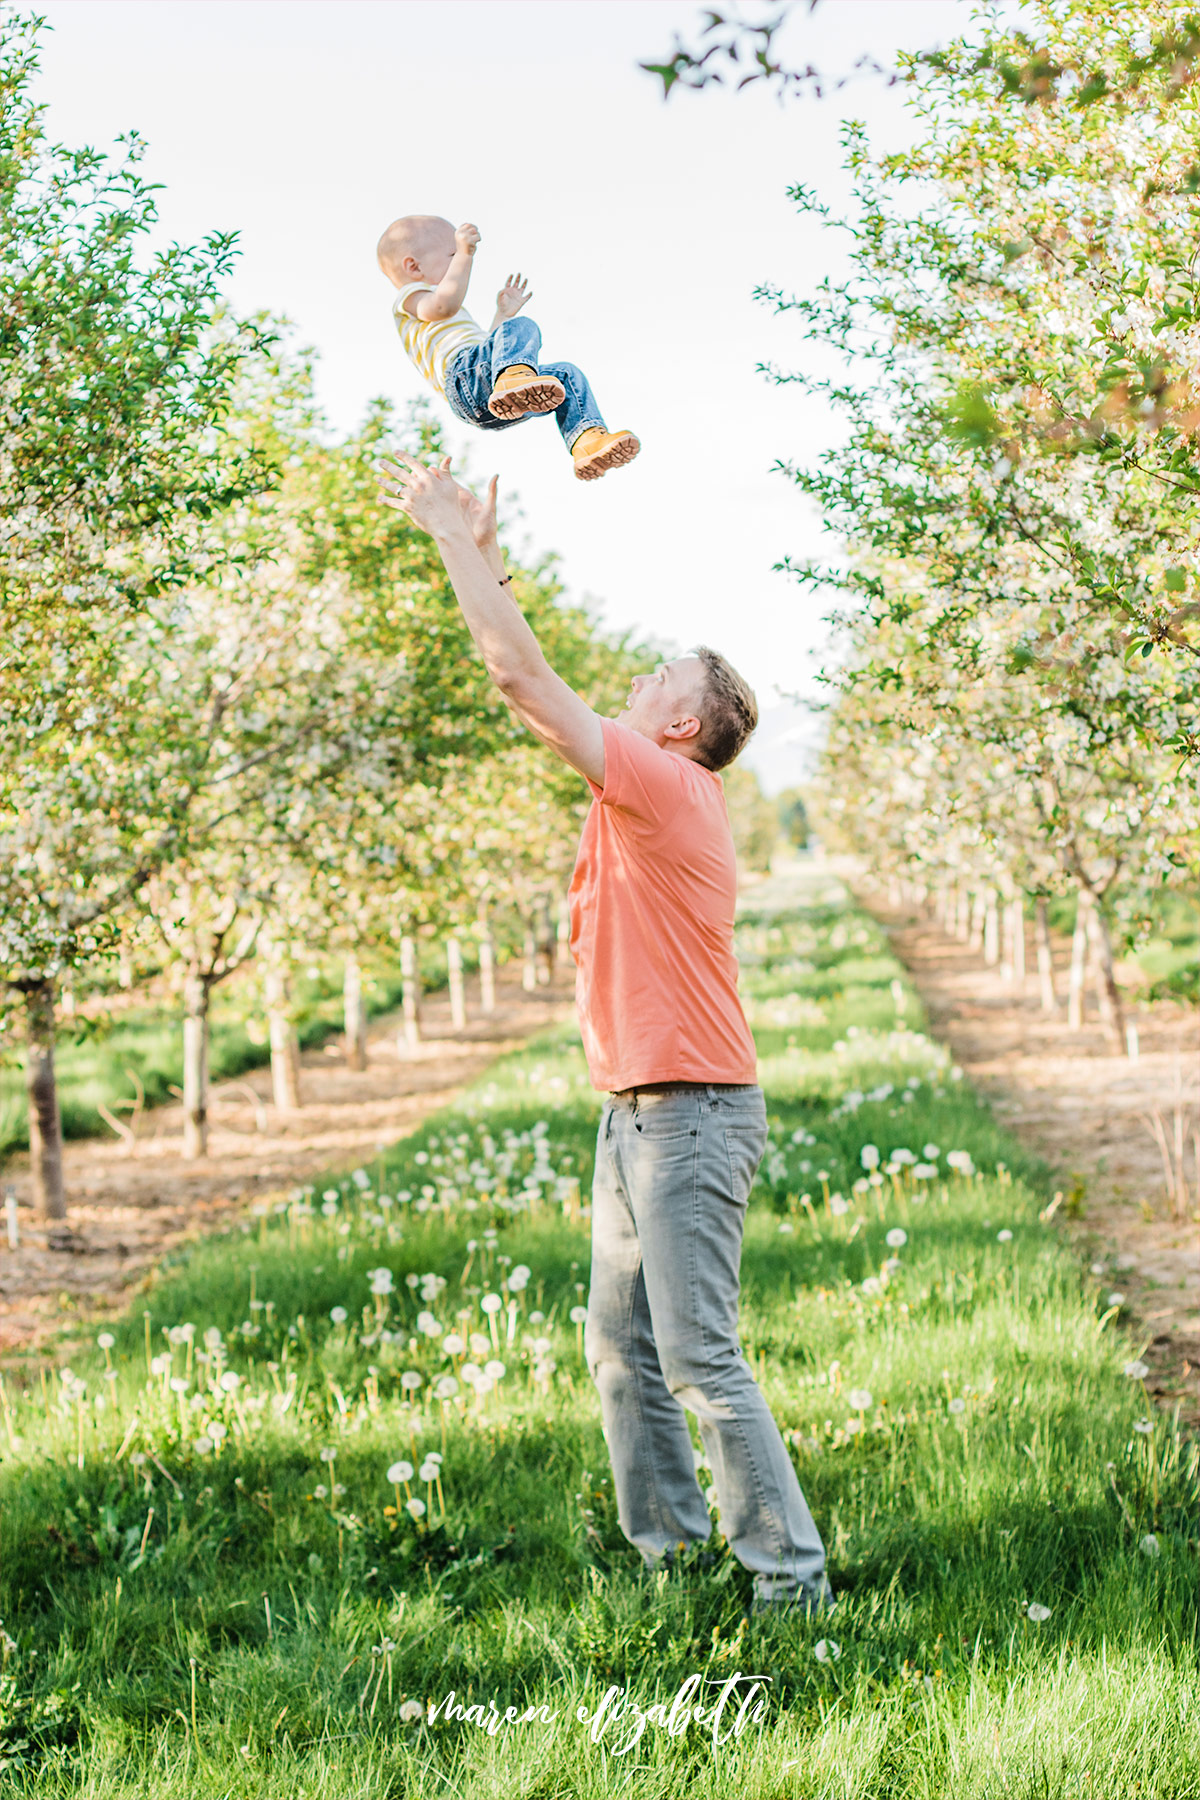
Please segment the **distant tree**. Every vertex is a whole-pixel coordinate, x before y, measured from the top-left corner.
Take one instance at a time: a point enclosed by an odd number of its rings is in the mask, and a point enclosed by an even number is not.
[[[776,796],[775,804],[780,828],[786,841],[798,849],[807,847],[811,828],[804,795],[799,788],[789,788]]]
[[[744,870],[766,873],[779,838],[779,821],[775,806],[764,794],[757,777],[748,766],[737,764],[722,773],[725,795],[738,861]]]

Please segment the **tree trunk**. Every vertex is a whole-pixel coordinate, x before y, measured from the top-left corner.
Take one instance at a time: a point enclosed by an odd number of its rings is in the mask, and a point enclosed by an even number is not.
[[[988,889],[985,896],[984,909],[983,952],[985,961],[990,966],[994,966],[1000,962],[1000,918],[998,897],[994,889]]]
[[[346,957],[344,968],[344,1033],[346,1064],[352,1070],[361,1071],[367,1069],[367,1022],[362,987],[362,972],[356,956],[351,954]]]
[[[957,939],[965,943],[970,940],[971,896],[967,887],[964,885],[959,888],[957,898],[957,912],[954,933]]]
[[[1088,941],[1088,913],[1091,897],[1081,888],[1078,893],[1076,919],[1072,941],[1068,999],[1068,1030],[1079,1031],[1083,1025]]]
[[[294,1113],[302,1108],[299,1080],[300,1066],[298,1036],[291,1017],[288,974],[283,967],[268,965],[265,980],[265,994],[270,1046],[273,1098],[276,1109],[282,1114]]]
[[[420,1019],[420,986],[416,946],[415,942],[410,936],[403,936],[400,941],[402,988],[403,1032],[402,1049],[411,1054],[415,1054],[421,1042]]]
[[[452,937],[447,940],[446,948],[449,982],[449,993],[452,1025],[455,1030],[462,1031],[466,1024],[465,1000],[461,946],[457,938]]]
[[[26,1082],[28,1102],[28,1124],[34,1205],[41,1216],[52,1221],[67,1218],[63,1176],[61,1114],[54,1065],[55,1022],[54,1009],[55,992],[53,981],[47,980],[25,990],[26,1058]]]
[[[1018,989],[1023,989],[1026,979],[1026,962],[1025,917],[1023,900],[1019,896],[1009,903],[1010,956],[1013,982]]]
[[[1089,932],[1095,967],[1097,995],[1100,1011],[1113,1043],[1119,1054],[1129,1054],[1125,1025],[1123,1003],[1115,978],[1115,971],[1110,935],[1099,904],[1093,897],[1088,910],[1087,928]]]
[[[522,981],[523,989],[528,992],[537,989],[537,942],[532,919],[528,919],[524,939],[524,960]]]
[[[1052,948],[1048,920],[1048,907],[1046,899],[1040,896],[1036,901],[1035,918],[1036,951],[1041,1007],[1045,1013],[1053,1013],[1056,1009],[1056,998],[1054,986]]]
[[[209,1059],[209,1007],[211,983],[197,970],[189,970],[184,984],[183,1157],[191,1159],[207,1156],[208,1146]]]
[[[985,893],[981,891],[974,895],[971,908],[968,942],[969,949],[980,951],[983,947],[987,906]]]
[[[495,980],[494,946],[490,931],[485,922],[484,931],[480,938],[479,945],[480,999],[481,1010],[485,1013],[494,1012],[496,1004]]]

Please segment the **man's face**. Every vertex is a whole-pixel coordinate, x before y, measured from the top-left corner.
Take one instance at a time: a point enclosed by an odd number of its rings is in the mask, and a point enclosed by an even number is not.
[[[659,664],[651,673],[635,675],[631,681],[631,690],[621,717],[623,723],[641,734],[661,743],[673,737],[668,728],[698,717],[703,665],[698,657],[687,657]]]

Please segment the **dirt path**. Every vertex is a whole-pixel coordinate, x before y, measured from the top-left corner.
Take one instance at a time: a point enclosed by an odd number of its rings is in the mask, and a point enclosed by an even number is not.
[[[1142,1117],[1157,1105],[1172,1125],[1177,1075],[1191,1094],[1192,1125],[1200,1125],[1200,1014],[1168,1003],[1130,1007],[1141,1040],[1138,1061],[1114,1055],[1094,1017],[1078,1033],[1066,1030],[1064,1003],[1055,1017],[1041,1012],[1033,978],[1020,995],[977,952],[945,934],[935,921],[889,904],[884,896],[855,882],[857,899],[883,924],[923,999],[935,1034],[947,1042],[966,1075],[1019,1137],[1053,1166],[1078,1215],[1067,1227],[1079,1233],[1088,1259],[1113,1290],[1123,1293],[1130,1313],[1144,1331],[1151,1389],[1166,1403],[1180,1398],[1190,1420],[1200,1419],[1200,1202],[1193,1182],[1188,1218],[1176,1218],[1167,1200],[1161,1155]],[[1055,986],[1065,996],[1069,943],[1055,944]]]
[[[282,1118],[271,1104],[270,1070],[264,1068],[214,1087],[210,1155],[202,1161],[181,1161],[182,1111],[177,1105],[144,1114],[132,1154],[119,1140],[71,1140],[64,1154],[70,1213],[68,1232],[38,1226],[30,1209],[27,1159],[18,1159],[6,1180],[19,1199],[19,1248],[0,1247],[0,1352],[10,1357],[118,1310],[151,1264],[182,1240],[200,1236],[254,1201],[273,1198],[327,1170],[354,1167],[413,1130],[428,1114],[450,1101],[500,1055],[552,1023],[571,1016],[572,971],[558,971],[553,986],[524,992],[516,965],[497,970],[497,1010],[483,1016],[469,990],[467,1029],[453,1031],[447,995],[429,996],[421,1016],[425,1041],[417,1058],[398,1051],[396,1016],[383,1017],[371,1028],[366,1072],[346,1068],[340,1039],[302,1057],[302,1112]]]

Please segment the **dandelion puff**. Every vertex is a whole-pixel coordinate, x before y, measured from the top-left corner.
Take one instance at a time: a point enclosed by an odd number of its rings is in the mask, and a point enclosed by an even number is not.
[[[865,1411],[873,1405],[873,1397],[870,1391],[863,1388],[850,1389],[847,1395],[847,1401],[855,1411]]]
[[[420,1700],[410,1699],[403,1702],[397,1711],[401,1723],[408,1724],[421,1720],[425,1715],[425,1706]]]
[[[895,1249],[903,1247],[907,1242],[907,1233],[903,1228],[895,1227],[887,1232],[885,1241],[888,1246]]]
[[[427,1453],[424,1459],[426,1463],[440,1467],[444,1459],[443,1454],[436,1450]]]
[[[1154,1428],[1153,1422],[1148,1418],[1141,1418],[1134,1422],[1133,1428],[1135,1432],[1144,1435],[1149,1435],[1153,1432]]]
[[[1136,1359],[1126,1363],[1123,1367],[1123,1372],[1126,1377],[1132,1380],[1142,1380],[1149,1372],[1149,1368],[1143,1361]]]
[[[506,1373],[506,1365],[498,1359],[491,1359],[484,1364],[484,1373],[497,1381],[503,1378]]]
[[[1051,1609],[1040,1603],[1035,1602],[1028,1604],[1027,1615],[1032,1622],[1041,1623],[1047,1620],[1051,1615]]]
[[[849,1203],[841,1194],[835,1194],[830,1197],[829,1208],[832,1215],[836,1217],[844,1216],[849,1210]]]
[[[421,1465],[418,1471],[418,1478],[424,1482],[433,1482],[438,1478],[439,1468],[437,1464],[426,1459]]]
[[[413,1392],[423,1384],[423,1378],[417,1371],[409,1370],[402,1373],[400,1379],[400,1385],[403,1391]]]
[[[928,1143],[923,1146],[923,1154],[928,1160],[933,1161],[937,1159],[941,1154],[939,1146],[933,1143]]]
[[[582,1305],[578,1305],[570,1309],[569,1318],[572,1323],[579,1324],[585,1323],[587,1318],[587,1307]]]
[[[525,1288],[531,1276],[531,1271],[527,1265],[519,1264],[510,1270],[507,1279],[510,1292],[519,1292]]]
[[[480,1300],[481,1309],[488,1315],[502,1310],[503,1302],[500,1296],[494,1293],[486,1293]]]
[[[195,1440],[193,1447],[196,1453],[203,1456],[211,1453],[215,1447],[213,1438],[206,1435],[202,1435]]]
[[[403,1459],[389,1466],[386,1475],[387,1481],[393,1486],[402,1484],[412,1479],[413,1469],[411,1464]]]
[[[336,1325],[340,1325],[346,1322],[348,1315],[347,1308],[340,1306],[336,1306],[331,1309],[330,1314],[331,1321]]]
[[[459,1391],[459,1383],[453,1376],[447,1376],[439,1379],[434,1390],[435,1396],[440,1402],[453,1398]]]
[[[1142,1554],[1150,1558],[1157,1558],[1161,1552],[1161,1547],[1155,1533],[1148,1533],[1140,1540],[1139,1549]]]
[[[838,1659],[841,1654],[841,1646],[833,1640],[821,1639],[816,1642],[813,1647],[813,1654],[818,1661],[823,1663]]]
[[[948,1410],[951,1415],[960,1415],[966,1411],[966,1403],[964,1399],[960,1397],[953,1397],[948,1404]]]
[[[880,1160],[880,1150],[873,1144],[867,1144],[862,1147],[860,1154],[861,1166],[868,1171],[873,1170],[879,1166]]]
[[[322,1447],[319,1453],[320,1460],[325,1463],[331,1463],[335,1461],[337,1452],[335,1448],[329,1447]]]
[[[1014,1235],[1011,1229],[1004,1228],[997,1233],[997,1240],[1002,1243],[1012,1241]]]
[[[424,1501],[415,1496],[406,1501],[406,1509],[412,1518],[418,1520],[424,1516],[427,1509]]]
[[[103,1350],[111,1350],[115,1345],[115,1336],[109,1332],[103,1332],[98,1335],[97,1342],[98,1346]]]
[[[1124,1302],[1125,1296],[1122,1292],[1114,1291],[1108,1295],[1105,1304],[1107,1308],[1120,1307]]]

